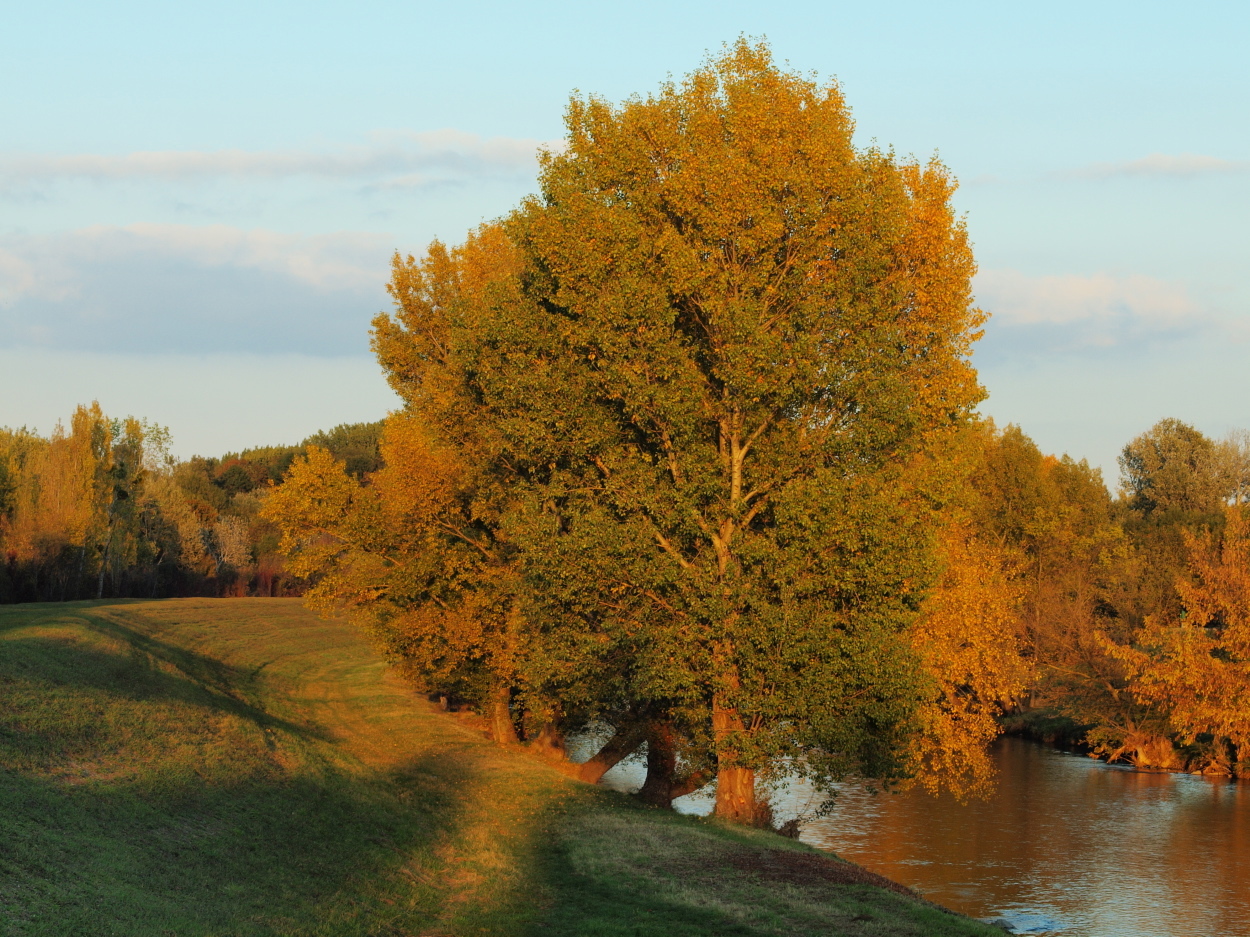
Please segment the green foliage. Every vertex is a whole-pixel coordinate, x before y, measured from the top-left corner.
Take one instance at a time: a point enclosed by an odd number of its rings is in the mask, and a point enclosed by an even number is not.
[[[567,148],[544,157],[540,194],[506,221],[523,264],[515,291],[500,288],[487,302],[467,367],[530,487],[514,535],[524,552],[531,616],[560,637],[551,679],[585,684],[596,672],[626,674],[636,701],[669,710],[722,769],[791,765],[824,782],[852,771],[885,778],[905,771],[897,759],[923,689],[903,634],[931,577],[930,525],[910,473],[960,424],[981,395],[964,357],[980,316],[970,305],[971,254],[946,201],[953,186],[942,167],[899,163],[886,153],[853,149],[849,116],[838,90],[778,70],[765,49],[741,42],[680,83],[616,107],[594,98],[570,104]]]
[[[1161,421],[1125,446],[1119,459],[1122,485],[1131,510],[1147,517],[1157,512],[1181,512],[1195,514],[1217,514],[1229,492],[1229,481],[1222,471],[1215,444],[1192,426],[1171,418]]]
[[[369,423],[341,424],[328,431],[320,431],[305,439],[300,445],[306,449],[312,445],[328,450],[335,458],[344,461],[347,473],[359,479],[380,469],[383,464],[379,445],[382,433],[383,421]]]
[[[193,456],[189,461],[179,464],[174,471],[174,480],[185,495],[194,509],[207,521],[227,506],[231,494],[214,482],[215,468],[215,461],[199,456]]]
[[[378,470],[382,464],[379,446],[383,422],[377,421],[369,423],[340,424],[329,430],[318,431],[295,446],[256,447],[225,455],[214,463],[213,473],[217,484],[235,491],[250,491],[263,486],[268,482],[280,483],[295,459],[313,446],[328,450],[337,459],[344,461],[350,474],[359,479]]]
[[[852,147],[850,119],[839,92],[773,66],[766,48],[742,42],[678,84],[615,108],[594,98],[570,103],[567,149],[544,157],[540,196],[451,251],[436,242],[422,261],[396,258],[391,289],[397,312],[374,321],[374,348],[406,408],[386,423],[385,465],[364,488],[349,484],[340,454],[312,448],[265,510],[284,530],[287,553],[318,579],[317,601],[350,606],[429,688],[489,697],[503,726],[519,714],[530,731],[581,729],[590,720],[656,722],[677,730],[685,763],[741,773],[790,766],[826,783],[849,772],[898,777],[917,705],[930,692],[905,633],[934,574],[931,503],[949,483],[938,456],[982,394],[966,358],[982,316],[970,304],[971,251],[948,202],[954,185],[944,169]]]

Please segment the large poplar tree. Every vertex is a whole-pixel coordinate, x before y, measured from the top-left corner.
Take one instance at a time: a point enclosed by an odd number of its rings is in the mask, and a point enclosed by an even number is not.
[[[647,739],[649,775],[644,794],[660,804],[715,775],[719,816],[762,823],[769,812],[757,795],[757,775],[804,774],[821,786],[845,775],[900,778],[916,767],[918,732],[979,745],[986,731],[954,731],[990,710],[960,703],[977,662],[947,653],[961,616],[996,604],[952,574],[959,595],[927,607],[924,599],[938,580],[937,517],[959,480],[948,452],[982,394],[967,358],[982,316],[971,305],[972,251],[949,203],[954,184],[944,168],[853,146],[851,119],[838,89],[776,68],[766,47],[741,41],[684,80],[615,107],[594,97],[570,103],[567,146],[543,157],[539,195],[450,252],[437,243],[424,261],[397,261],[392,287],[397,312],[374,320],[374,348],[405,408],[387,420],[383,469],[363,488],[323,453],[301,463],[269,505],[302,572],[323,576],[315,593],[331,603],[353,605],[428,687],[471,688],[505,741],[518,721],[541,737],[606,720],[618,733],[580,774],[592,779]]]
[[[955,185],[944,168],[853,146],[851,118],[838,88],[778,69],[764,46],[741,41],[685,79],[615,107],[597,98],[572,100],[566,147],[543,157],[540,195],[524,203],[505,223],[520,256],[520,288],[493,292],[469,371],[529,488],[532,511],[515,536],[524,549],[534,615],[580,634],[599,634],[603,648],[629,648],[630,687],[654,710],[666,710],[684,728],[693,758],[702,751],[717,773],[717,814],[748,823],[760,819],[755,776],[760,769],[804,772],[821,784],[849,772],[898,777],[920,703],[931,692],[905,633],[933,576],[931,540],[934,457],[982,395],[967,358],[982,316],[971,304],[972,254],[949,200]]]

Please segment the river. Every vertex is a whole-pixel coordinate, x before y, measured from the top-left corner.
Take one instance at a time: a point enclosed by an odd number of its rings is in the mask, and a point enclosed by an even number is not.
[[[833,814],[804,824],[802,839],[912,887],[934,901],[974,917],[1006,919],[1019,933],[1093,937],[1250,937],[1250,783],[1218,778],[1139,772],[1008,737],[993,748],[999,774],[997,792],[990,801],[965,804],[919,792],[875,796],[852,784],[841,787]],[[774,796],[775,813],[782,819],[803,812],[811,802],[810,791],[800,785]],[[644,770],[638,762],[618,766],[603,780],[607,786],[630,791],[640,786]],[[708,813],[710,797],[697,794],[676,802],[682,812]]]

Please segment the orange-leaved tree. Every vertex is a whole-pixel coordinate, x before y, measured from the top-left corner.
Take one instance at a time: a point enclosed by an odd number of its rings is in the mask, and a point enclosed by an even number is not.
[[[1204,739],[1206,770],[1250,774],[1250,633],[1250,520],[1244,507],[1226,507],[1223,534],[1185,532],[1190,579],[1179,579],[1176,586],[1182,608],[1179,614],[1149,618],[1131,645],[1111,645],[1112,652],[1127,664],[1130,692],[1141,702],[1161,709],[1183,742],[1193,746]]]
[[[466,297],[509,274],[510,246],[498,229],[487,227],[454,252],[435,242],[424,259],[395,257],[390,287],[397,310],[374,321],[374,349],[404,407],[386,419],[380,446],[383,466],[364,482],[350,477],[344,464],[316,445],[294,462],[283,485],[269,493],[263,513],[283,528],[283,547],[296,573],[314,578],[309,601],[324,608],[347,607],[422,684],[431,690],[469,699],[490,711],[494,735],[501,741],[516,741],[511,704],[518,682],[515,662],[521,628],[515,600],[515,554],[499,528],[508,502],[507,463],[501,459],[489,423],[479,417],[455,349],[475,307]]]
[[[909,634],[926,673],[933,679],[933,693],[920,707],[920,730],[912,737],[912,755],[916,782],[933,793],[945,787],[960,797],[987,795],[993,787],[994,771],[986,746],[1002,732],[996,717],[1020,698],[1033,679],[1032,665],[1020,653],[1020,615],[1025,585],[1019,577],[1025,562],[1019,552],[984,539],[966,520],[952,522],[941,531],[939,543],[942,572]]]
[[[570,104],[567,147],[544,157],[540,193],[506,221],[520,258],[519,291],[490,297],[472,367],[473,382],[543,509],[517,529],[536,615],[628,651],[632,688],[677,716],[693,754],[715,765],[718,815],[750,823],[765,815],[754,784],[759,771],[800,771],[821,786],[848,772],[887,778],[905,773],[910,736],[928,690],[907,632],[934,574],[933,515],[908,475],[962,426],[982,393],[966,358],[982,317],[971,305],[972,254],[950,203],[954,182],[939,163],[922,165],[852,146],[852,123],[839,89],[776,68],[766,47],[741,41],[679,83],[616,107],[596,98]]]

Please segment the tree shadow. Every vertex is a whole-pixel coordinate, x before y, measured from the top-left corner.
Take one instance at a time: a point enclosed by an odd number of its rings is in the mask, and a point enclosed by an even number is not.
[[[325,731],[312,724],[295,722],[276,716],[261,705],[258,691],[259,669],[238,668],[212,657],[158,639],[83,608],[78,613],[42,624],[82,628],[126,649],[121,652],[76,641],[72,633],[10,638],[4,641],[5,660],[0,661],[0,681],[20,679],[48,687],[96,691],[131,701],[158,700],[177,702],[245,719],[263,732],[279,730],[298,737],[326,739]],[[26,622],[0,627],[0,631],[13,630]]]
[[[0,771],[0,829],[5,846],[0,864],[0,930],[18,935],[96,935],[106,921],[109,933],[133,935],[260,934],[349,934],[406,933],[434,917],[442,897],[437,888],[423,888],[399,871],[432,842],[449,819],[433,806],[438,796],[405,797],[387,785],[345,775],[299,776],[278,781],[247,779],[238,784],[188,785],[157,798],[120,784],[67,786],[42,778]]]
[[[58,619],[75,630],[9,637],[0,648],[0,932],[17,935],[97,935],[407,934],[421,932],[446,900],[445,888],[427,871],[436,865],[435,846],[451,837],[470,808],[460,809],[458,792],[472,786],[470,761],[433,754],[393,772],[371,772],[324,741],[325,732],[276,717],[265,710],[255,673],[111,622],[76,614]],[[210,745],[199,746],[198,723],[211,724]],[[105,770],[66,772],[66,764],[102,764]]]

